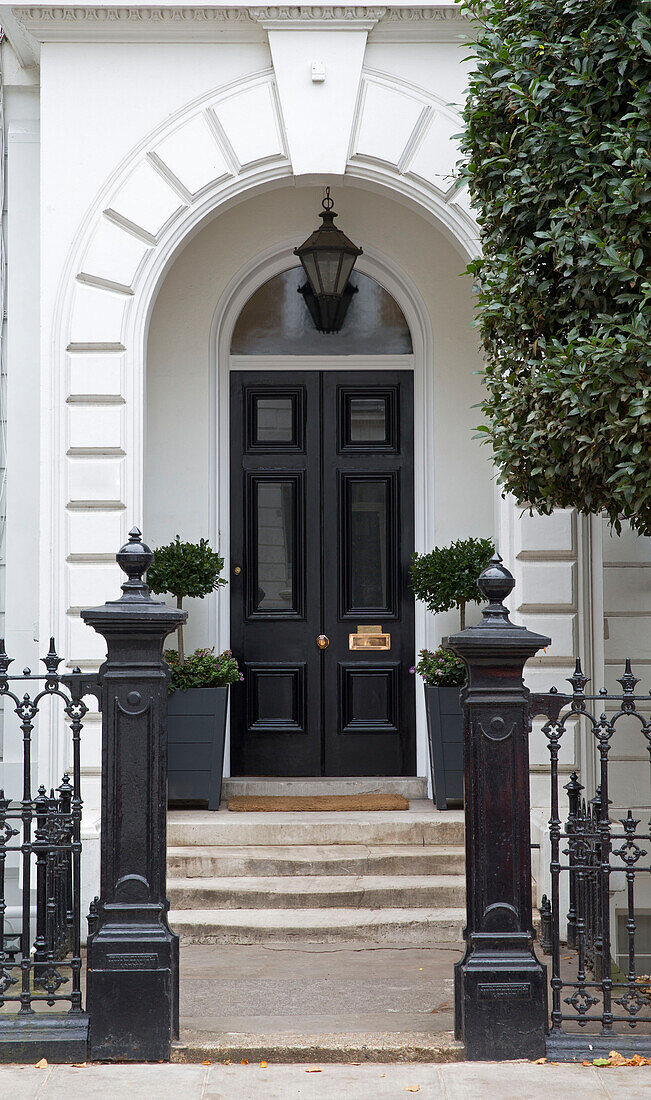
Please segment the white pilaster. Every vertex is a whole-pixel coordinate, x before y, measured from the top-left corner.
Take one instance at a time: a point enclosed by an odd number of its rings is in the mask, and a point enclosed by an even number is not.
[[[11,262],[8,274],[7,297],[7,509],[5,622],[7,653],[17,661],[14,667],[18,672],[27,664],[36,672],[40,655],[38,642],[39,594],[39,438],[32,425],[38,423],[40,383],[39,328],[39,126],[35,119],[10,123],[8,130],[7,189],[7,247]],[[1,784],[12,797],[20,797],[22,790],[22,739],[17,719],[7,706],[4,727],[3,759],[0,768]]]

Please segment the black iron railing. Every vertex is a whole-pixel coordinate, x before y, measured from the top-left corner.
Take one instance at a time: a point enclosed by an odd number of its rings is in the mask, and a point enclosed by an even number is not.
[[[66,1007],[71,1015],[82,1013],[80,912],[81,900],[81,833],[82,805],[80,779],[80,749],[83,721],[88,709],[82,697],[94,688],[91,680],[76,669],[69,675],[58,674],[59,659],[51,638],[49,653],[42,659],[47,672],[41,677],[27,668],[19,677],[7,673],[12,660],[6,654],[4,641],[0,641],[0,698],[4,699],[6,721],[12,705],[20,722],[23,745],[23,792],[0,791],[0,1008],[28,1016],[39,1006]],[[70,774],[66,773],[56,791],[41,786],[33,794],[33,726],[45,698],[60,700],[70,728]],[[19,863],[21,910],[19,933],[6,927],[7,862],[14,852]]]
[[[531,716],[546,715],[543,731],[548,741],[551,768],[550,831],[551,899],[544,898],[541,906],[542,946],[552,957],[550,1047],[554,1054],[575,1043],[577,1032],[599,1037],[600,1046],[616,1045],[624,1034],[629,1036],[628,1046],[646,1052],[651,1046],[651,998],[636,959],[636,884],[651,871],[651,825],[630,809],[613,821],[611,814],[609,757],[621,724],[636,723],[651,760],[651,696],[636,694],[637,680],[628,659],[620,680],[621,694],[613,694],[604,689],[594,696],[584,694],[588,682],[577,660],[574,675],[569,678],[573,691],[570,696],[557,691],[531,696]],[[567,809],[560,801],[558,756],[564,737],[573,736],[577,725],[580,736],[592,738],[596,748],[598,781],[593,798],[588,796],[575,771],[564,788],[567,793]],[[625,874],[627,965],[620,970],[615,961],[616,931],[611,925],[611,896],[616,872]],[[565,878],[569,901],[566,914],[560,910]],[[569,955],[561,948],[564,943],[573,952]]]

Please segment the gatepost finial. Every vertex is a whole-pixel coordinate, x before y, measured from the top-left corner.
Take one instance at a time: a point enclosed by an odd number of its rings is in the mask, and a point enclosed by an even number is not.
[[[120,599],[137,600],[149,600],[149,590],[144,580],[144,576],[153,559],[153,554],[149,546],[143,543],[141,532],[138,527],[134,526],[129,533],[129,540],[117,553],[116,560],[121,569],[127,574],[128,580],[123,583],[122,588],[123,595]]]
[[[487,568],[481,573],[477,583],[481,592],[490,603],[483,611],[484,620],[488,621],[501,620],[505,623],[509,623],[508,611],[503,602],[508,596],[515,586],[515,579],[508,569],[502,564],[502,558],[496,551]]]

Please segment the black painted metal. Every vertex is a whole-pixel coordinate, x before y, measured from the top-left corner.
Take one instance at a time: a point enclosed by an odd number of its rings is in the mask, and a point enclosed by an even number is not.
[[[102,787],[101,892],[91,919],[93,930],[88,941],[87,1001],[90,1018],[90,1055],[93,1060],[122,1061],[169,1060],[171,1040],[178,1035],[178,939],[167,924],[166,872],[167,690],[169,671],[162,655],[164,639],[186,618],[186,613],[152,600],[143,577],[153,557],[136,527],[116,558],[127,577],[120,599],[82,612],[82,618],[106,639],[108,654],[100,670],[102,723]]]
[[[549,693],[532,696],[530,713],[548,718],[543,728],[549,744],[551,778],[550,825],[552,1007],[547,1049],[550,1058],[577,1060],[616,1050],[649,1054],[651,1049],[651,998],[644,982],[640,984],[636,961],[636,917],[635,890],[637,876],[651,873],[651,863],[644,860],[651,848],[651,831],[631,809],[616,821],[611,820],[609,760],[620,724],[637,722],[651,757],[651,698],[636,693],[637,680],[627,659],[621,679],[622,694],[612,694],[605,688],[595,695],[585,695],[587,679],[578,660],[570,683],[573,690],[570,696],[552,689]],[[567,785],[567,811],[560,801],[558,760],[563,737],[574,736],[578,727],[579,736],[593,739],[598,758],[598,783],[594,796],[586,800],[584,787],[573,772]],[[623,871],[626,884],[627,970],[619,971],[612,957],[616,931],[610,927],[612,875]],[[576,951],[575,974],[569,978],[563,962],[562,942]],[[568,879],[568,914],[561,913],[561,884],[564,877]]]
[[[0,1008],[8,1010],[0,1016],[0,1061],[27,1061],[45,1056],[51,1062],[87,1059],[88,1016],[82,1009],[80,908],[81,896],[81,816],[80,748],[84,717],[88,709],[83,696],[98,693],[97,677],[83,676],[78,668],[68,675],[58,673],[60,661],[51,638],[49,652],[43,660],[47,673],[41,677],[26,668],[21,676],[8,675],[11,660],[0,641],[0,697],[5,700],[5,722],[13,708],[20,721],[23,738],[23,780],[22,799],[0,790]],[[69,753],[72,774],[66,773],[56,791],[41,786],[33,793],[33,737],[35,720],[45,699],[59,699],[71,730]],[[20,860],[22,915],[20,935],[8,933],[5,927],[6,902],[5,891],[7,862],[15,852]],[[44,1006],[58,1010],[67,1007],[67,1011],[44,1012]]]
[[[449,646],[464,659],[468,668],[468,683],[463,692],[464,722],[467,918],[465,955],[455,969],[455,1031],[465,1043],[467,1057],[472,1060],[488,1059],[535,1058],[544,1055],[547,1014],[547,970],[535,955],[532,916],[529,774],[529,692],[522,679],[524,662],[550,643],[549,639],[512,624],[503,603],[515,582],[497,554],[477,582],[488,603],[481,623],[449,638]]]
[[[315,325],[320,332],[333,333],[341,330],[351,299],[358,289],[348,281],[357,258],[361,255],[363,250],[354,244],[333,222],[338,216],[334,209],[334,201],[330,196],[330,188],[326,187],[320,214],[323,223],[293,252],[300,260],[309,281],[298,289],[303,296]]]

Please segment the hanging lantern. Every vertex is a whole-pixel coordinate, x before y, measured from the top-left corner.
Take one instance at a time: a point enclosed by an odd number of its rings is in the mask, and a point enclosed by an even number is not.
[[[303,296],[317,330],[328,334],[340,330],[353,295],[358,290],[348,282],[356,260],[363,252],[343,232],[334,225],[334,219],[338,216],[334,210],[334,203],[327,186],[322,204],[323,208],[319,215],[323,221],[322,226],[315,230],[302,245],[294,250],[302,265],[308,281],[298,289]]]

